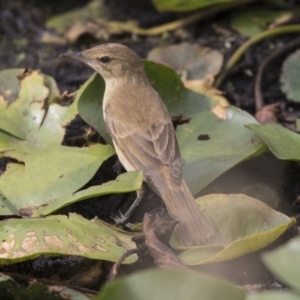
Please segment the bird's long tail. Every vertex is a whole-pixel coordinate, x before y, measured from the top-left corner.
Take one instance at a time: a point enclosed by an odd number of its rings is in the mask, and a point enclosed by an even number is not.
[[[163,173],[160,172],[161,177],[168,187],[169,188],[159,192],[166,206],[171,217],[179,222],[175,230],[177,237],[185,246],[200,245],[211,237],[214,233],[214,229],[211,222],[199,207],[189,189],[183,179],[182,180],[181,184],[175,184],[168,171],[164,169]]]

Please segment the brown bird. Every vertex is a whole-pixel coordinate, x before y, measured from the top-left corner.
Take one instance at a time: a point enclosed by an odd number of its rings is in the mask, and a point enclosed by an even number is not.
[[[142,170],[144,179],[149,185],[163,200],[171,217],[179,222],[175,230],[178,238],[185,246],[198,245],[209,239],[215,232],[210,221],[199,208],[194,199],[182,176],[182,160],[171,118],[159,95],[152,87],[144,70],[143,63],[139,56],[127,47],[120,44],[111,43],[102,45],[77,53],[68,53],[61,55],[78,59],[92,67],[104,78],[106,86],[103,101],[103,113],[107,128],[112,138],[119,159],[127,171]]]

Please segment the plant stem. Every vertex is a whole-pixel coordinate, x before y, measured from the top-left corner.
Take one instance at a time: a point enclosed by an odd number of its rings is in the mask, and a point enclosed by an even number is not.
[[[233,67],[240,59],[251,46],[267,38],[272,37],[278,35],[286,34],[299,33],[300,31],[300,24],[295,24],[297,25],[289,25],[283,26],[276,28],[270,29],[262,32],[253,37],[248,40],[237,49],[228,61],[223,71],[220,75],[216,81],[215,86],[216,87],[220,86],[220,85],[223,81],[227,75],[228,73]]]

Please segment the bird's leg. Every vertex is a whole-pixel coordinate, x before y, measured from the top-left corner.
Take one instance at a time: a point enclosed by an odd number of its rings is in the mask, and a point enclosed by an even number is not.
[[[124,224],[124,223],[131,215],[135,209],[139,204],[143,197],[145,193],[145,190],[143,184],[142,187],[138,190],[137,191],[137,196],[136,198],[127,211],[123,214],[120,211],[120,216],[112,216],[113,220],[118,224]]]

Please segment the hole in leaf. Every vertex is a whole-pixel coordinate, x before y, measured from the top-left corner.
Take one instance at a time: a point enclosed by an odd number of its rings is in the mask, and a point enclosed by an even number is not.
[[[210,140],[210,138],[208,134],[202,134],[198,136],[198,140],[203,141],[204,141]]]

